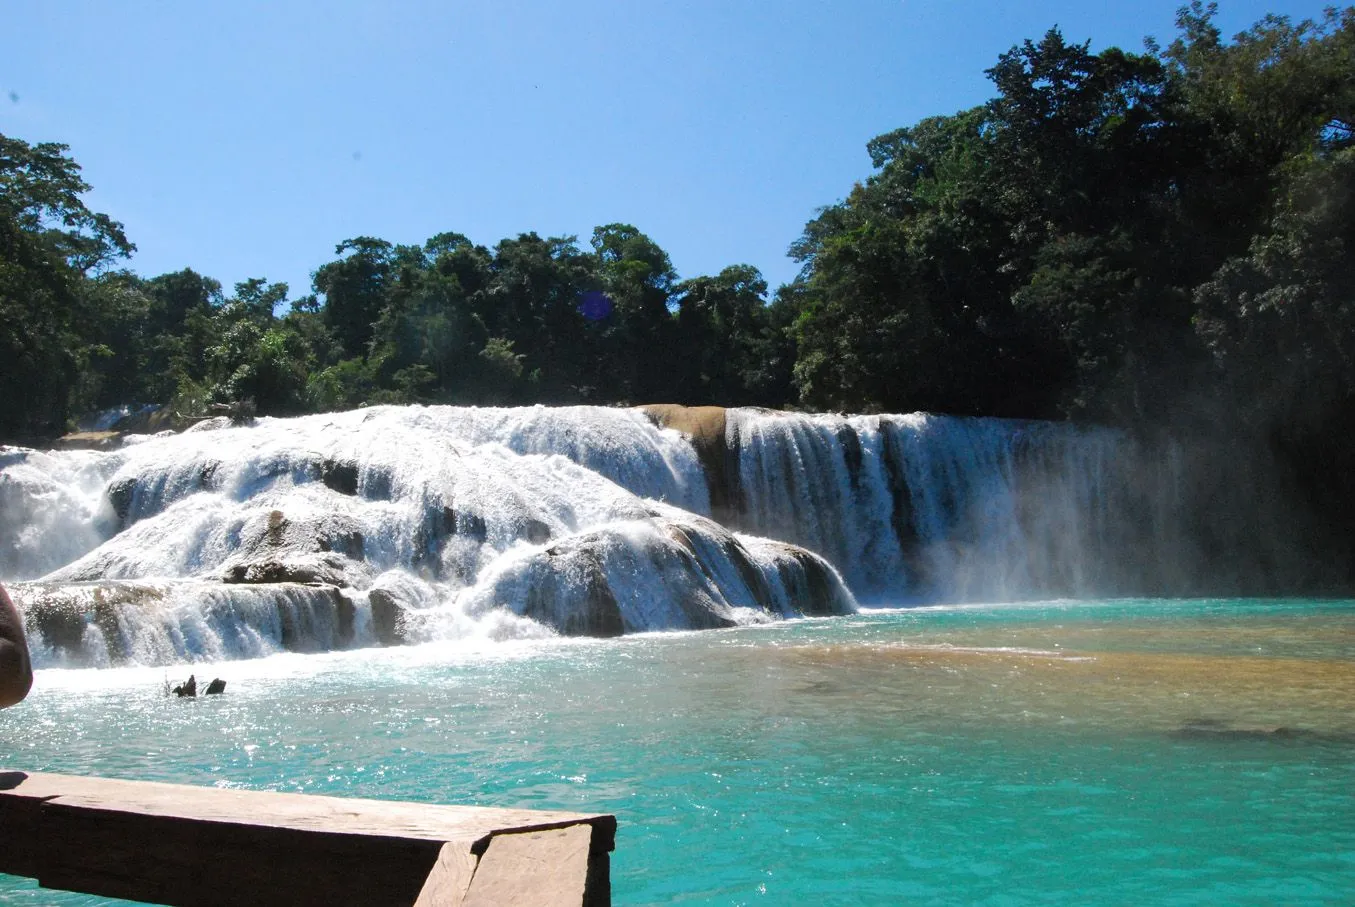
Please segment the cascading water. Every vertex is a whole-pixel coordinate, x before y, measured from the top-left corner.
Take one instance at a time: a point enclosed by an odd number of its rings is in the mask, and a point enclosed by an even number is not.
[[[637,411],[599,408],[464,409],[447,407],[380,407],[347,413],[260,421],[246,428],[209,423],[183,433],[139,438],[110,453],[4,450],[0,523],[6,536],[2,574],[22,604],[39,664],[157,663],[434,639],[459,634],[613,633],[719,626],[807,613],[846,613],[856,606],[834,569],[812,553],[758,539],[737,537],[700,514],[710,511],[706,479],[692,446],[675,431],[661,430]]]
[[[1183,466],[1175,446],[1147,447],[1114,430],[1035,422],[914,415],[848,416],[777,413],[758,409],[470,408],[384,407],[233,426],[219,419],[182,433],[130,437],[110,452],[0,449],[0,574],[25,606],[39,659],[51,663],[160,662],[438,639],[463,635],[611,634],[662,629],[717,627],[787,616],[847,613],[855,608],[853,594],[875,604],[1185,592],[1208,551],[1182,502]]]
[[[727,412],[726,445],[737,462],[735,519],[739,528],[798,544],[825,555],[840,570],[858,596],[873,601],[920,599],[951,601],[1124,594],[1133,591],[1133,570],[1122,563],[1129,547],[1152,547],[1151,561],[1163,563],[1178,519],[1178,497],[1161,491],[1175,486],[1173,459],[1144,460],[1133,443],[1115,430],[1035,422],[925,415],[879,416],[794,415],[738,408]]]

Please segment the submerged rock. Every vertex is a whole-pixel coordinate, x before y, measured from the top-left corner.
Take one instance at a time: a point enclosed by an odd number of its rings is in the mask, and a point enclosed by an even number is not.
[[[1170,736],[1183,740],[1227,742],[1232,741],[1280,742],[1331,742],[1350,743],[1355,735],[1334,733],[1283,725],[1237,725],[1214,719],[1201,718],[1189,721],[1170,732]]]

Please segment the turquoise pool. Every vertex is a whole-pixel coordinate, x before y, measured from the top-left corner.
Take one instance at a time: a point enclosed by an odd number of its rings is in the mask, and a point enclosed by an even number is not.
[[[1112,903],[1116,904],[1335,903],[1355,901],[1355,601],[1077,601],[910,609],[716,631],[594,640],[441,644],[193,666],[199,678],[222,675],[230,684],[224,697],[181,702],[163,696],[164,668],[43,672],[28,703],[0,714],[0,766],[359,796],[616,812],[621,823],[612,882],[617,904]],[[104,903],[98,899],[40,891],[24,880],[0,877],[0,904]]]

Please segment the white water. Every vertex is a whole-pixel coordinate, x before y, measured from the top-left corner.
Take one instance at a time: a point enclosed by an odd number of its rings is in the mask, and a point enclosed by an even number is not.
[[[1098,597],[1133,592],[1138,567],[1125,556],[1133,549],[1144,561],[1160,566],[1177,561],[1170,555],[1178,523],[1177,468],[1172,459],[1150,460],[1118,431],[1038,422],[911,415],[893,416],[788,415],[756,410],[730,410],[726,442],[737,451],[741,528],[808,547],[824,555],[840,570],[859,597],[880,602],[907,600],[984,601],[1057,597]]]
[[[604,408],[463,409],[446,407],[380,407],[346,413],[259,421],[251,427],[205,425],[184,433],[142,438],[110,453],[5,450],[0,487],[0,528],[11,541],[4,553],[3,578],[15,586],[40,664],[170,663],[486,634],[506,638],[564,632],[614,633],[739,624],[798,614],[814,607],[807,593],[819,576],[820,610],[849,611],[855,605],[830,567],[813,557],[758,538],[737,538],[699,514],[710,511],[706,480],[692,446],[676,432],[657,428],[639,412]],[[395,604],[385,633],[373,602],[377,590]]]
[[[47,664],[151,664],[469,637],[508,638],[727,626],[811,613],[842,613],[855,608],[850,590],[870,602],[1002,600],[1139,593],[1142,581],[1189,571],[1190,553],[1179,532],[1178,469],[1170,455],[1153,459],[1115,431],[1042,423],[913,415],[852,417],[728,409],[725,435],[733,527],[712,522],[709,483],[693,445],[678,432],[658,428],[640,411],[595,407],[494,409],[410,406],[265,420],[244,428],[213,420],[185,433],[131,438],[110,453],[0,450],[0,578],[16,587],[40,661]]]

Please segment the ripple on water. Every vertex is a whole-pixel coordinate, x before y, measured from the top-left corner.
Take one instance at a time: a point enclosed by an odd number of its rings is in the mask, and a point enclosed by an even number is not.
[[[1340,902],[1355,892],[1355,680],[1355,604],[1138,602],[1041,605],[866,614],[858,618],[604,641],[541,641],[469,650],[431,647],[274,658],[219,666],[231,685],[219,701],[177,702],[160,695],[163,671],[42,672],[32,700],[0,715],[0,764],[189,782],[424,800],[613,811],[622,821],[613,873],[617,903],[827,903],[1092,901],[1117,903]],[[2,881],[2,903],[55,903],[54,896]]]

